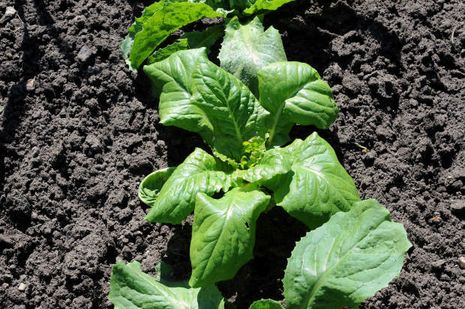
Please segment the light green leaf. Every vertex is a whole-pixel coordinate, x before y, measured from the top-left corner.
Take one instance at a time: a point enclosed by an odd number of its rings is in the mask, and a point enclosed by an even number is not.
[[[281,145],[289,140],[288,133],[294,124],[307,125],[312,125],[321,129],[328,128],[335,119],[337,115],[338,110],[332,96],[332,91],[328,84],[321,79],[317,71],[307,64],[296,62],[279,62],[268,65],[258,72],[259,90],[261,103],[272,115],[272,120],[270,124],[270,144],[275,145]]]
[[[270,299],[262,299],[257,301],[256,301],[250,305],[249,309],[284,309],[280,302]]]
[[[171,168],[166,168],[155,171],[150,174],[143,179],[139,186],[138,195],[139,199],[143,202],[150,207],[154,204],[163,185],[169,178],[175,169],[176,168],[170,167]]]
[[[133,262],[126,264],[119,262],[113,266],[110,282],[110,292],[109,297],[115,308],[116,309],[184,309],[224,308],[224,301],[220,293],[215,286],[211,286],[203,288],[199,288],[169,287],[159,282],[153,277],[142,272],[138,262]]]
[[[165,125],[170,126],[176,126],[180,128],[201,134],[206,139],[211,139],[211,125],[205,120],[206,116],[202,110],[192,103],[193,86],[192,79],[192,75],[197,66],[200,61],[206,62],[208,60],[205,47],[200,49],[187,50],[177,52],[164,60],[150,65],[144,66],[144,71],[151,80],[154,87],[155,92],[161,92],[159,106],[160,122]]]
[[[244,14],[250,15],[264,12],[269,11],[274,11],[276,10],[283,5],[290,2],[295,1],[293,0],[257,0],[253,5],[244,10]]]
[[[276,159],[290,171],[284,175],[281,170],[277,170],[277,175],[264,184],[274,191],[274,198],[277,204],[285,209],[289,214],[303,222],[311,228],[315,228],[328,220],[336,212],[349,210],[354,202],[359,200],[358,192],[352,179],[339,162],[335,153],[331,146],[315,132],[305,140],[298,139],[288,146],[282,149],[280,155]],[[268,179],[273,175],[267,175]]]
[[[241,159],[243,152],[243,142],[247,141],[256,136],[264,137],[267,129],[266,124],[269,114],[260,104],[246,86],[233,76],[208,60],[205,48],[177,52],[163,61],[144,67],[146,73],[156,85],[163,85],[159,109],[161,122],[166,125],[173,125],[199,134],[217,151],[237,161]]]
[[[405,230],[401,224],[390,222],[389,212],[375,200],[366,200],[355,204],[351,211],[336,213],[328,222],[319,228],[310,232],[298,242],[289,260],[284,279],[284,295],[289,308],[322,309],[330,308],[355,307],[384,287],[400,273],[406,252],[412,246],[407,238]]]
[[[257,86],[257,71],[268,64],[280,61],[285,61],[286,57],[282,42],[281,37],[278,31],[271,26],[265,31],[260,19],[257,17],[246,25],[242,25],[237,18],[233,18],[226,26],[225,35],[219,55],[221,66],[245,83],[255,95],[258,91]]]
[[[184,162],[176,168],[161,189],[156,199],[150,203],[151,208],[146,217],[146,221],[153,222],[178,224],[188,216],[194,209],[196,195],[200,192],[211,195],[222,190],[227,191],[231,185],[231,176],[220,170],[215,158],[197,147],[192,154],[188,156]]]
[[[144,61],[148,57],[149,57],[159,44],[163,42],[168,36],[180,28],[191,23],[206,17],[211,18],[222,16],[208,5],[203,3],[183,2],[163,0],[146,8],[141,18],[137,19],[134,25],[129,28],[129,40],[133,39],[133,43],[129,45],[128,40],[124,43],[126,54],[129,46],[130,51],[129,56],[129,60],[131,67],[137,69]]]
[[[205,123],[208,123],[211,129],[211,135],[203,133],[202,137],[219,152],[236,160],[240,160],[243,153],[243,142],[247,141],[256,136],[260,137],[264,137],[267,129],[265,124],[268,117],[268,112],[262,107],[258,101],[245,85],[232,75],[209,61],[205,62],[201,61],[193,74],[193,85],[196,92],[192,104],[202,110],[205,116]]]
[[[234,189],[227,193],[220,199],[214,199],[202,193],[197,195],[190,252],[192,268],[192,274],[189,284],[194,287],[205,286],[221,281],[231,279],[246,262],[252,258],[255,238],[256,221],[261,212],[265,210],[271,198],[259,191],[242,187]]]

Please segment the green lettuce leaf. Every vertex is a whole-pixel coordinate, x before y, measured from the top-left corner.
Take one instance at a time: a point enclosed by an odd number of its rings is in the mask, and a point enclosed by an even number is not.
[[[211,135],[203,135],[203,138],[219,152],[236,160],[240,160],[244,150],[243,143],[256,136],[260,137],[264,137],[267,131],[266,122],[269,115],[250,91],[244,84],[232,75],[209,61],[203,62],[198,63],[198,67],[193,74],[193,85],[196,92],[195,96],[193,100],[193,104],[203,111],[205,116],[204,121],[209,124],[211,131]]]
[[[204,47],[206,47],[208,51],[222,35],[224,31],[224,27],[220,25],[210,27],[203,31],[195,32],[187,32],[183,34],[181,38],[177,40],[173,43],[162,48],[155,50],[148,58],[146,63],[150,64],[161,61],[167,58],[174,53],[181,50],[194,49]]]
[[[271,26],[265,31],[260,19],[257,17],[246,25],[242,25],[237,18],[233,18],[226,26],[225,35],[219,55],[219,59],[222,67],[244,82],[254,94],[257,94],[257,71],[268,64],[280,61],[285,61],[286,57],[282,42],[281,37],[278,31]]]
[[[280,302],[270,299],[262,299],[252,303],[249,308],[250,309],[284,309]]]
[[[154,204],[162,187],[169,178],[175,169],[176,168],[170,167],[171,168],[166,168],[155,171],[150,174],[143,179],[139,186],[138,195],[139,199],[143,202],[150,207]]]
[[[192,268],[192,274],[189,284],[194,287],[207,286],[216,282],[231,279],[246,262],[252,258],[255,238],[256,221],[261,212],[265,210],[269,203],[270,197],[259,191],[245,188],[235,188],[218,200],[201,193],[197,195],[190,252]]]
[[[283,5],[293,1],[295,0],[256,0],[255,3],[246,9],[244,11],[245,14],[250,15],[264,12],[269,11],[274,11],[276,10]]]
[[[142,16],[136,20],[135,24],[128,29],[129,34],[122,44],[123,54],[128,58],[128,62],[133,69],[137,69],[143,63],[146,58],[150,56],[157,46],[163,42],[167,37],[180,28],[203,18],[213,18],[223,16],[216,12],[213,8],[206,4],[202,3],[184,2],[163,0],[150,6],[145,9]]]
[[[354,202],[359,200],[358,192],[352,179],[339,162],[335,153],[331,146],[315,132],[304,140],[298,139],[288,146],[283,148],[275,148],[268,151],[257,165],[244,173],[236,172],[234,177],[238,177],[250,182],[264,185],[274,192],[273,196],[276,204],[282,207],[291,215],[306,224],[311,228],[315,228],[328,220],[336,212],[349,210]]]
[[[209,61],[207,57],[205,48],[177,52],[163,61],[144,67],[146,73],[156,85],[162,85],[159,110],[161,122],[166,125],[172,125],[198,133],[217,151],[237,161],[241,159],[244,149],[243,143],[256,136],[264,138],[267,130],[266,125],[269,115],[245,85],[232,75]]]
[[[281,145],[285,143],[289,140],[288,133],[294,124],[307,125],[312,125],[321,129],[328,128],[337,116],[338,110],[332,96],[332,91],[326,82],[321,79],[317,71],[307,64],[296,62],[277,62],[269,65],[259,71],[258,75],[260,99],[261,104],[272,114],[272,120],[270,126],[270,144],[275,145]]]
[[[146,63],[148,64],[152,64],[163,60],[167,58],[174,53],[181,50],[185,50],[190,48],[189,45],[188,40],[185,38],[180,38],[173,43],[166,46],[162,48],[160,48],[154,51],[147,59]]]
[[[109,298],[116,309],[193,309],[216,308],[220,309],[224,308],[224,301],[220,293],[216,287],[212,286],[201,288],[169,287],[159,282],[153,277],[141,271],[140,265],[137,261],[126,264],[119,262],[113,266],[110,282],[110,291]]]
[[[198,133],[208,140],[211,140],[211,131],[210,124],[206,121],[204,111],[192,103],[193,89],[193,81],[192,76],[194,71],[197,67],[199,62],[204,62],[208,61],[205,47],[200,49],[187,50],[177,52],[162,61],[150,65],[144,66],[144,71],[151,81],[154,88],[154,92],[161,92],[159,106],[160,122],[165,125],[170,126],[175,126],[190,131]]]
[[[319,228],[310,232],[298,242],[289,260],[284,279],[284,295],[289,308],[321,309],[350,307],[357,308],[359,304],[385,286],[400,273],[406,252],[412,246],[407,238],[405,230],[401,224],[390,222],[389,212],[375,200],[366,200],[355,204],[351,211],[336,213],[328,222]]]
[[[211,195],[220,191],[227,191],[231,185],[231,176],[220,169],[215,158],[197,147],[192,154],[187,157],[185,161],[174,170],[159,192],[157,197],[153,200],[147,199],[143,201],[148,203],[151,208],[146,217],[147,221],[152,222],[178,224],[188,216],[194,209],[196,195],[200,192]],[[152,188],[141,188],[149,190]]]

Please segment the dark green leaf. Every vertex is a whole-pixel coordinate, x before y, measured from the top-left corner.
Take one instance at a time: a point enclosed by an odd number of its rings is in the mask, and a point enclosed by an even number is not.
[[[125,40],[124,49],[127,54],[128,46],[130,46],[129,61],[132,67],[136,69],[142,64],[147,57],[149,57],[159,44],[163,42],[167,37],[180,28],[191,23],[206,17],[211,18],[222,16],[208,5],[203,3],[184,2],[172,1],[161,1],[150,6],[145,10],[141,18],[137,19],[134,25],[129,28],[129,40],[133,40],[132,44]]]

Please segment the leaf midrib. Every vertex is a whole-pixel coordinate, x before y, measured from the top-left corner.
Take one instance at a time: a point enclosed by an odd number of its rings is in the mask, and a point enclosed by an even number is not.
[[[304,301],[305,307],[303,308],[309,308],[309,304],[314,301],[315,295],[316,297],[316,292],[322,287],[326,278],[327,277],[333,272],[335,268],[337,268],[342,261],[348,256],[357,245],[361,243],[364,239],[370,235],[372,231],[377,229],[385,220],[381,220],[375,227],[370,228],[369,232],[359,240],[344,253],[343,255],[334,265],[329,267],[321,276],[317,281],[310,292],[307,296]],[[361,213],[360,216],[364,213]]]

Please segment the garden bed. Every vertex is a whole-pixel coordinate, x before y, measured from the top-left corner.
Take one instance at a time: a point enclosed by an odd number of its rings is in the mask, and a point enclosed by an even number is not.
[[[128,70],[120,54],[119,45],[134,17],[139,15],[144,5],[140,2],[86,1],[8,0],[0,3],[0,148],[0,303],[6,308],[109,308],[108,283],[111,266],[118,260],[139,260],[146,272],[161,260],[176,265],[174,276],[186,279],[189,275],[190,220],[181,226],[151,225],[143,220],[145,208],[137,199],[137,186],[143,176],[158,168],[177,165],[196,147],[204,147],[200,138],[180,130],[159,125],[156,102],[151,98],[147,79]],[[319,131],[335,148],[342,163],[354,178],[362,196],[376,198],[390,210],[394,219],[404,224],[413,246],[400,277],[364,304],[365,308],[464,308],[465,269],[460,268],[459,258],[465,256],[464,228],[465,208],[465,4],[460,1],[425,0],[405,3],[364,1],[320,1],[294,2],[266,18],[267,24],[272,24],[282,33],[288,58],[308,63],[315,67],[333,88],[340,111],[337,121],[328,131]],[[256,258],[245,266],[234,280],[219,285],[226,297],[242,308],[260,297],[280,297],[282,270],[295,243],[304,233],[302,226],[277,208],[261,217],[257,229]],[[292,134],[305,138],[312,128],[298,128]]]

